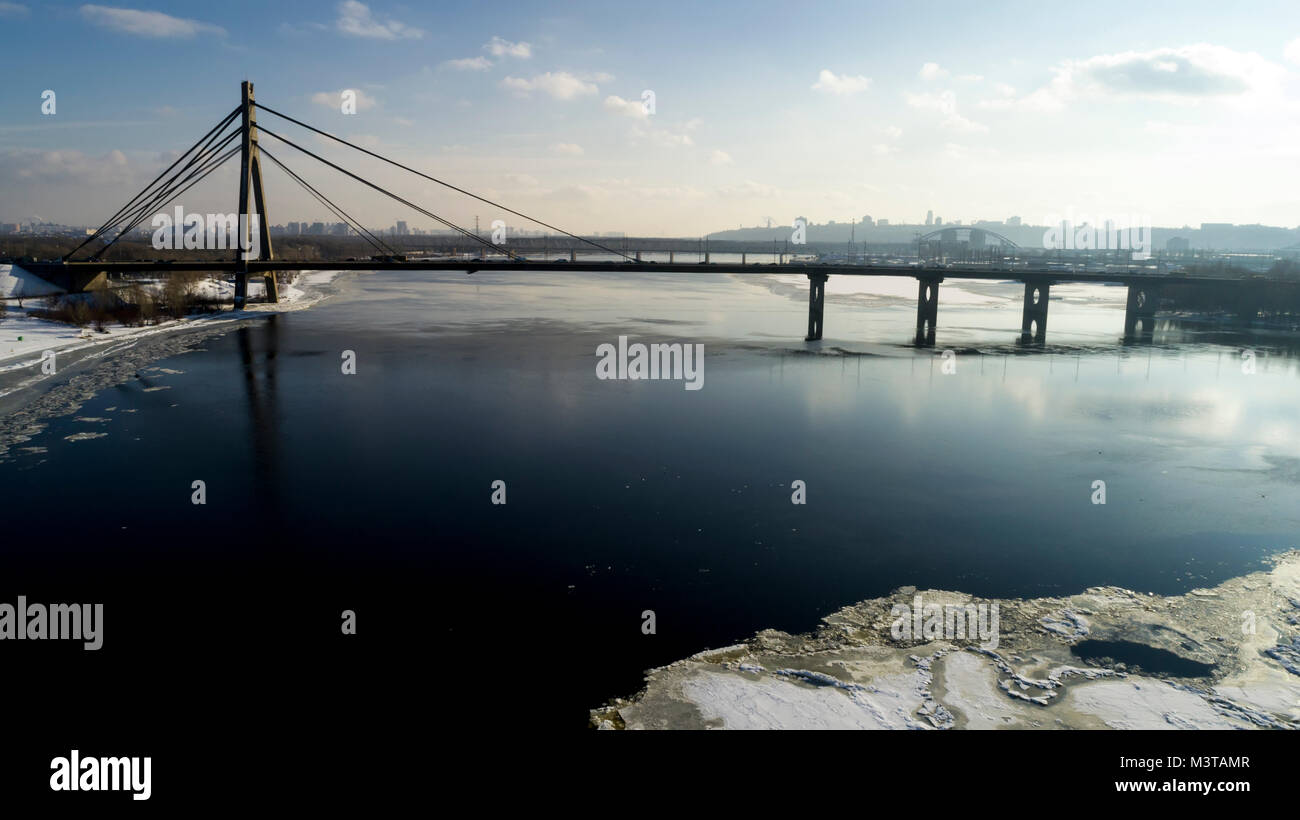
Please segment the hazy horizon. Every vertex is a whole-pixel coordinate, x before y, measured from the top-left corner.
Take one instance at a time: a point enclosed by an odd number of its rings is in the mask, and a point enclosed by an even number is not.
[[[0,127],[0,220],[99,224],[238,103],[239,81],[253,80],[259,102],[567,230],[649,236],[696,236],[765,224],[851,222],[866,214],[895,223],[922,224],[929,210],[946,222],[1020,218],[1031,225],[1064,213],[1144,214],[1158,227],[1218,222],[1294,227],[1300,223],[1300,205],[1291,194],[1300,182],[1300,15],[1284,3],[1253,3],[1227,11],[1203,2],[1168,13],[1108,2],[1048,11],[1029,3],[997,14],[945,2],[926,4],[927,26],[915,26],[918,12],[902,4],[822,4],[797,11],[778,4],[661,5],[631,21],[624,9],[580,2],[557,14],[544,10],[288,2],[269,8],[242,2],[221,16],[205,4],[49,7],[4,1],[0,13],[8,38]],[[513,229],[538,227],[334,146],[264,112],[258,122],[464,226],[503,218]],[[434,222],[357,185],[267,135],[262,145],[367,224],[435,228]],[[268,163],[269,221],[338,221]],[[196,212],[234,209],[236,168],[230,163],[176,203]],[[344,89],[356,91],[356,114],[340,111]],[[55,91],[56,112],[42,115],[43,91]]]

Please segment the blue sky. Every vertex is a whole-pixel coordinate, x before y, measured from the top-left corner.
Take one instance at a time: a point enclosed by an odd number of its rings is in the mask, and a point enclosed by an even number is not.
[[[1088,3],[1060,9],[1041,3],[573,3],[175,3],[126,6],[22,3],[0,2],[5,82],[0,89],[0,219],[97,223],[237,103],[240,80],[254,80],[259,101],[475,191],[573,230],[697,236],[764,220],[882,218],[918,222],[930,209],[946,219],[1144,214],[1161,226],[1218,221],[1300,225],[1300,5],[1292,3]],[[279,157],[372,225],[432,224],[347,182],[268,138],[266,144]],[[361,160],[346,163],[454,221],[517,219]],[[327,218],[324,210],[271,170],[271,221]],[[232,209],[234,172],[213,176],[182,203],[190,210]],[[346,155],[263,115],[268,126],[336,160]],[[355,116],[340,112],[340,91],[360,94]],[[41,92],[56,91],[56,114],[41,115]],[[644,90],[654,91],[653,114],[640,103]]]

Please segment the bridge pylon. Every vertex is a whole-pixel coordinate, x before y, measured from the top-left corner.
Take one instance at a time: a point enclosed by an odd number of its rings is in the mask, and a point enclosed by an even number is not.
[[[262,178],[253,82],[242,81],[241,170],[239,192],[239,221],[240,241],[237,245],[237,259],[241,263],[235,274],[235,310],[242,309],[246,303],[249,273],[248,254],[244,249],[251,248],[251,230],[258,230],[257,261],[274,259]],[[268,271],[263,275],[267,302],[278,302],[278,287],[275,271]],[[250,195],[258,217],[255,225],[250,207]]]

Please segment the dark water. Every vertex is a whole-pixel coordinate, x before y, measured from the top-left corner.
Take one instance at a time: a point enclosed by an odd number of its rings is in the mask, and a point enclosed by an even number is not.
[[[1073,654],[1085,660],[1095,660],[1108,664],[1121,663],[1126,665],[1132,670],[1146,673],[1194,678],[1208,676],[1214,671],[1215,665],[1200,662],[1185,658],[1170,651],[1131,641],[1110,641],[1089,639],[1080,642],[1072,647]]]
[[[1064,596],[1101,583],[1172,595],[1257,569],[1266,556],[1295,545],[1300,504],[1296,361],[1273,339],[1163,327],[1154,346],[1120,346],[1123,294],[1081,292],[1055,310],[1053,346],[1037,353],[1017,350],[1017,286],[985,286],[993,303],[940,305],[939,350],[907,348],[915,307],[886,298],[870,307],[829,290],[826,342],[803,344],[805,303],[769,286],[726,279],[567,277],[525,280],[410,275],[349,279],[340,296],[309,311],[285,314],[207,343],[206,350],[158,362],[140,378],[106,391],[29,443],[48,450],[0,465],[4,496],[24,522],[5,547],[0,599],[105,601],[106,648],[89,660],[63,646],[19,647],[31,657],[103,668],[123,700],[146,712],[155,697],[180,698],[214,720],[380,721],[417,728],[584,727],[587,708],[639,689],[642,670],[770,628],[804,632],[833,609],[907,585],[1003,597]],[[624,333],[636,340],[704,343],[705,383],[598,381],[594,349]],[[358,635],[340,635],[340,612],[357,612]],[[506,481],[507,505],[490,504],[493,481]],[[791,504],[792,481],[806,481],[807,505]],[[1256,351],[1256,373],[1242,373],[1240,348]],[[958,349],[955,374],[944,373],[943,345]],[[191,504],[192,481],[206,481],[207,504]],[[642,611],[654,610],[658,634],[641,634]],[[341,373],[342,351],[356,352],[357,374]],[[1106,504],[1092,504],[1094,480],[1106,481]],[[68,441],[87,430],[107,437]]]

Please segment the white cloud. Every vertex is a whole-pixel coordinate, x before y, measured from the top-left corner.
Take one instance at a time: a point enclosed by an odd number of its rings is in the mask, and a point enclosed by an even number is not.
[[[373,17],[368,6],[356,0],[346,0],[339,5],[340,16],[336,22],[337,29],[342,33],[354,36],[386,40],[409,39],[418,39],[424,35],[421,30],[394,20],[380,21]]]
[[[979,105],[984,108],[999,110],[1014,108],[1037,111],[1059,111],[1069,102],[1080,99],[1147,100],[1186,104],[1208,99],[1243,99],[1280,96],[1285,69],[1251,52],[1239,52],[1222,46],[1196,44],[1187,46],[1099,55],[1083,60],[1066,61],[1051,69],[1055,75],[1050,83],[1021,98],[1015,98],[1004,93],[1002,99],[984,100]]]
[[[25,16],[29,11],[27,7],[21,4],[9,2],[0,2],[0,16]]]
[[[901,128],[890,125],[879,130],[891,139],[897,140],[904,134]]]
[[[709,161],[715,165],[729,165],[733,163],[733,159],[727,152],[719,150],[715,150],[711,153]]]
[[[660,145],[667,147],[673,147],[690,146],[694,144],[693,140],[689,134],[683,133],[674,133],[668,130],[662,129],[652,129],[648,135],[651,140]]]
[[[1284,57],[1289,61],[1293,63],[1300,64],[1300,38],[1296,38],[1286,45],[1284,52]]]
[[[864,76],[837,75],[828,70],[824,69],[819,74],[818,81],[810,87],[815,90],[838,95],[850,95],[866,90],[872,81]]]
[[[80,6],[80,14],[89,22],[120,32],[156,38],[190,38],[200,33],[225,34],[225,30],[219,26],[188,19],[178,18],[159,12],[93,5]]]
[[[342,99],[343,90],[351,90],[356,96],[356,111],[363,111],[371,109],[376,105],[376,100],[360,89],[344,89],[339,91],[327,92],[319,92],[312,95],[311,100],[314,104],[320,105],[337,111],[341,111]]]
[[[548,72],[528,78],[505,77],[502,81],[503,86],[525,94],[532,91],[542,91],[557,99],[569,100],[586,95],[596,94],[598,90],[597,85],[585,81],[567,72]]]
[[[583,147],[574,143],[556,143],[549,148],[553,153],[563,156],[581,156],[585,153]]]
[[[643,102],[639,100],[628,100],[616,95],[609,95],[604,102],[604,108],[610,112],[640,120],[647,120],[649,115]]]
[[[495,57],[509,56],[524,59],[531,58],[531,45],[526,42],[513,43],[498,36],[493,36],[489,42],[482,47]]]
[[[935,111],[943,115],[940,125],[949,130],[960,132],[984,132],[988,130],[986,126],[968,119],[958,113],[956,99],[951,90],[935,93],[911,94],[906,95],[907,104],[918,109]]]
[[[476,57],[447,60],[442,64],[455,70],[471,70],[475,71],[488,69],[492,66],[492,62],[485,57],[481,56]]]
[[[878,156],[885,156],[895,152],[899,149],[888,144],[879,143],[872,146],[872,152]]]
[[[920,70],[919,75],[922,79],[929,80],[940,79],[949,76],[949,72],[933,62],[926,62]]]
[[[746,180],[741,186],[730,186],[718,189],[717,194],[724,198],[754,199],[761,198],[775,198],[781,195],[781,190],[771,185],[750,180]]]

